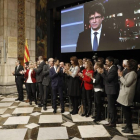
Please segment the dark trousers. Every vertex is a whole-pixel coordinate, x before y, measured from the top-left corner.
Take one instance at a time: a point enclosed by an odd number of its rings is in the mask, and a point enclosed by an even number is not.
[[[82,101],[84,112],[85,113],[89,113],[87,114],[91,113],[91,102],[92,90],[87,90],[84,88],[82,88]],[[88,105],[88,109],[86,109],[86,105]]]
[[[43,90],[43,86],[41,82],[39,84],[38,82],[39,94],[39,101],[40,103],[38,104],[43,104],[43,93],[44,95]]]
[[[26,85],[28,93],[29,101],[32,102],[32,95],[34,98],[35,103],[36,101],[36,83],[26,83]]]
[[[17,80],[16,78],[16,85],[18,93],[18,98],[19,100],[23,100],[23,80],[19,80],[21,79]]]
[[[110,116],[111,121],[109,122],[112,124],[116,124],[116,105],[115,107],[116,99],[116,95],[114,94],[115,95],[111,95],[107,94],[108,106],[108,112]]]
[[[27,99],[29,99],[28,88],[27,89],[27,84],[25,83],[26,90],[27,94]]]
[[[102,100],[103,92],[99,91],[98,92],[94,92],[94,96],[95,100],[94,98],[95,102],[95,105],[97,113],[96,114],[96,119],[99,120],[101,119],[102,105],[103,107],[102,102]]]
[[[43,103],[46,107],[47,103],[48,96],[50,89],[50,87],[45,85],[43,87],[44,95],[44,99]]]
[[[38,99],[39,97],[39,92],[38,83],[36,83],[36,95]]]
[[[78,98],[80,97],[76,96],[70,96],[70,99],[73,107],[73,111],[72,112],[77,114],[78,112]]]
[[[122,104],[122,108],[124,116],[126,120],[126,124],[129,129],[132,129],[132,115],[130,106],[123,106]]]
[[[62,87],[56,86],[58,87],[52,87],[53,97],[53,109],[56,110],[57,108],[56,102],[57,94],[58,93],[59,93],[60,101],[62,111],[64,108],[64,103],[63,94]]]

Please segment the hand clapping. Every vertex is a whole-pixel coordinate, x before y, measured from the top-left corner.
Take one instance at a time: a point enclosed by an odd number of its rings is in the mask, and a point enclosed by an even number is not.
[[[122,77],[122,73],[118,68],[118,76],[121,77]]]
[[[58,67],[56,73],[58,73],[60,69],[60,67]]]
[[[79,76],[83,78],[83,74],[79,72],[78,75]]]
[[[86,73],[86,75],[92,79],[93,77],[92,78],[92,73]]]

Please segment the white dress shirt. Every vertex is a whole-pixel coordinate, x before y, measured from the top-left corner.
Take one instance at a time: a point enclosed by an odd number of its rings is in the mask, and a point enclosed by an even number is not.
[[[111,65],[113,66],[109,67],[108,71],[109,73],[110,69],[115,65]]]
[[[33,83],[31,77],[32,70],[29,70],[28,74],[28,78],[26,82],[27,83]]]
[[[99,30],[98,31],[94,31],[91,27],[91,38],[92,50],[94,46],[93,45],[94,35],[95,37],[94,33],[97,32],[98,32],[97,37],[98,42],[98,46],[99,46],[100,36],[101,36],[102,24],[101,25],[101,26]]]
[[[70,70],[72,73],[72,75],[71,75],[73,78],[79,75],[78,74],[78,73],[80,70],[78,66],[73,67],[72,65],[70,68]]]
[[[57,67],[55,65],[54,67],[56,73],[57,69],[56,71]]]

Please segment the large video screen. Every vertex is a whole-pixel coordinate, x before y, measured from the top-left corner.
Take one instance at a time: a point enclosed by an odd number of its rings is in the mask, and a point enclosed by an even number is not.
[[[81,52],[102,51],[123,50],[140,49],[140,0],[97,0],[99,1],[94,0],[94,1],[89,2],[65,9],[61,10],[61,53],[74,52]]]

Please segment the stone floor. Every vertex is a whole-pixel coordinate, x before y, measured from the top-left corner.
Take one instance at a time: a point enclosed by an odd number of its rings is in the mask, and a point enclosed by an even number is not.
[[[43,111],[43,109],[38,107],[35,104],[31,105],[27,104],[29,103],[15,101],[15,97],[16,99],[17,97],[16,93],[11,95],[6,95],[8,96],[0,95],[0,140],[49,140],[51,139],[56,140],[54,139],[63,140],[61,139],[68,140],[110,140],[115,136],[114,140],[125,140],[125,138],[131,140],[140,140],[140,126],[138,130],[138,126],[137,124],[133,124],[134,131],[134,135],[125,134],[121,133],[121,128],[123,125],[118,123],[116,128],[109,128],[101,124],[103,124],[107,122],[105,121],[100,122],[100,124],[94,124],[93,119],[84,117],[82,117],[79,115],[70,115],[69,113],[69,109],[67,106],[65,109],[65,113],[61,114],[60,111],[61,111],[59,107],[58,106],[57,113],[53,115],[53,110],[51,106],[47,106],[47,111]]]

